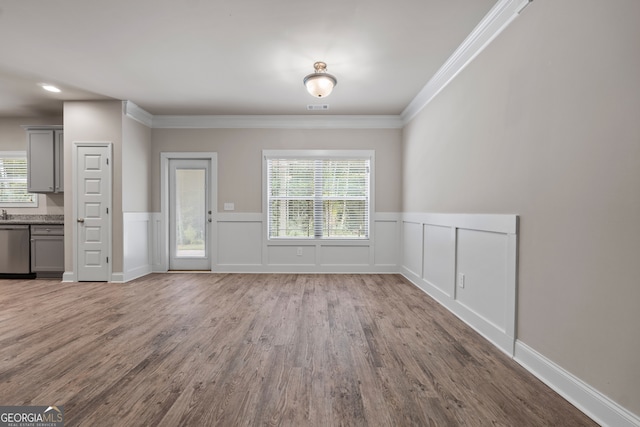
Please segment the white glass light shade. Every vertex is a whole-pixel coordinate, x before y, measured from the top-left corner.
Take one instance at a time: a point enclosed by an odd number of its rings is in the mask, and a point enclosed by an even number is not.
[[[322,62],[317,62],[314,64],[315,72],[306,76],[303,80],[308,92],[314,97],[321,98],[328,96],[332,91],[334,87],[337,83],[337,79],[332,75],[326,72],[326,64]]]
[[[334,76],[323,74],[313,74],[306,77],[305,80],[305,85],[308,91],[311,95],[316,97],[321,98],[328,96],[332,91],[336,83]]]

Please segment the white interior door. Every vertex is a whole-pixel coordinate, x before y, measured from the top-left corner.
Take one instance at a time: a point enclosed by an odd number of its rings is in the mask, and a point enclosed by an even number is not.
[[[212,215],[210,195],[211,169],[211,161],[207,159],[169,159],[169,270],[211,270],[211,261],[210,226],[212,219]]]
[[[77,281],[110,281],[110,270],[111,210],[111,173],[110,146],[86,146],[78,145],[76,158],[77,188],[77,234],[77,264]]]

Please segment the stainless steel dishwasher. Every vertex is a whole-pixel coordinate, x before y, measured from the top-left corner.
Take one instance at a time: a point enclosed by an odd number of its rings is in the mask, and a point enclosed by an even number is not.
[[[0,274],[26,274],[30,273],[30,236],[29,225],[0,225]]]

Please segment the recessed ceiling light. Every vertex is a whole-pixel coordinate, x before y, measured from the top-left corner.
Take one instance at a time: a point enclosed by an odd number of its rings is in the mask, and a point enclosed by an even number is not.
[[[52,85],[44,83],[40,84],[40,85],[43,89],[48,91],[58,93],[62,91],[58,88]]]

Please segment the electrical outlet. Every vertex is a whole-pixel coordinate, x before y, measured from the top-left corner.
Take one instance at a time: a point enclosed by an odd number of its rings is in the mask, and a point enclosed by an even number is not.
[[[231,211],[235,210],[235,206],[234,203],[226,202],[224,204],[224,210],[227,211]]]
[[[465,286],[465,275],[462,273],[458,273],[458,285],[460,288],[464,288]]]
[[[303,249],[302,247],[298,247],[297,250],[297,256],[302,256],[303,254]]]

